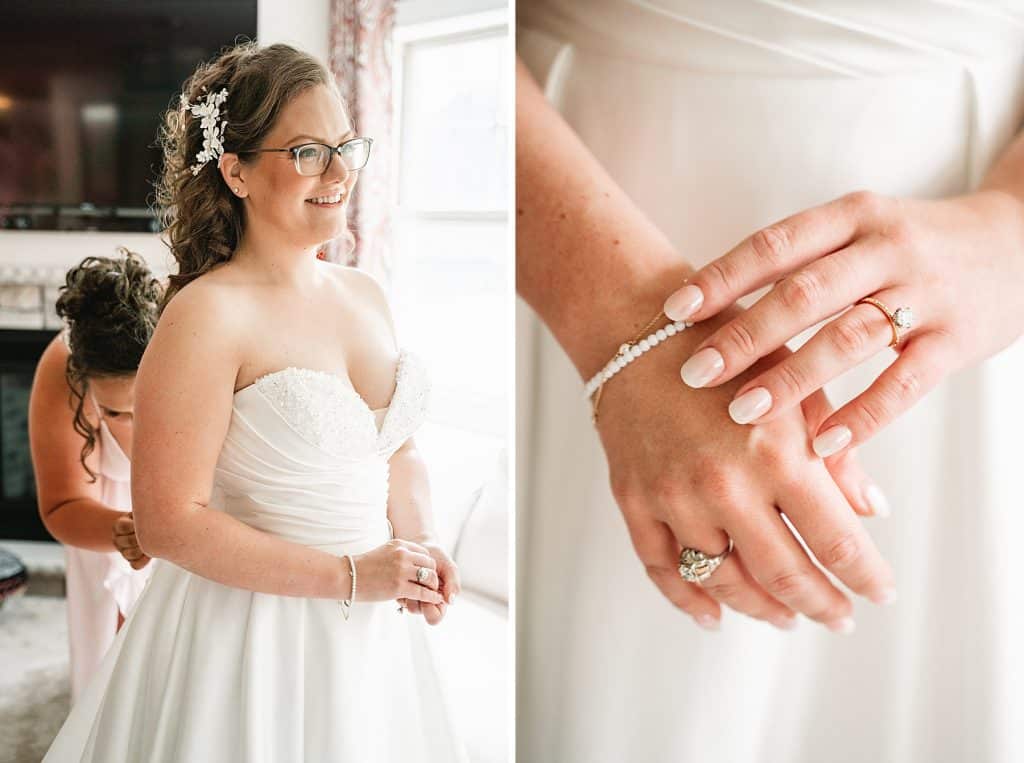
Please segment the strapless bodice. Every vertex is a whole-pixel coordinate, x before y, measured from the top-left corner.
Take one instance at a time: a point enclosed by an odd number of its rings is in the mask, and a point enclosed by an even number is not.
[[[386,408],[372,410],[345,377],[327,372],[292,367],[269,373],[235,393],[230,422],[216,468],[212,506],[219,507],[248,524],[291,541],[316,546],[343,546],[387,539],[386,513],[390,457],[425,420],[430,386],[427,368],[419,356],[402,348],[397,359],[394,394]]]

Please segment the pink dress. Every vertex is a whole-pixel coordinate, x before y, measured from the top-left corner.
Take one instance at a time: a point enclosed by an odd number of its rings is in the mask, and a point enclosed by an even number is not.
[[[65,545],[67,606],[70,659],[71,701],[73,706],[116,636],[118,609],[126,619],[146,582],[153,567],[152,562],[140,570],[134,570],[118,551],[101,552]],[[125,511],[131,510],[130,461],[101,417],[98,435],[99,469],[96,477],[101,486],[101,502],[108,507]]]

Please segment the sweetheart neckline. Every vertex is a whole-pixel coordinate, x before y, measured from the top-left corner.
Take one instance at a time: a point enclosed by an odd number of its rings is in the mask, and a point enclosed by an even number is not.
[[[381,408],[371,408],[364,398],[355,388],[348,377],[334,372],[298,366],[289,366],[269,372],[258,377],[248,384],[235,391],[232,396],[233,400],[245,391],[256,388],[258,382],[292,371],[306,372],[334,380],[340,383],[343,389],[349,392],[362,404],[363,408],[371,413],[390,410],[399,392],[398,386],[398,380],[407,351],[403,348],[399,350],[394,377],[395,377],[395,386],[388,404]],[[380,428],[383,429],[383,422]]]

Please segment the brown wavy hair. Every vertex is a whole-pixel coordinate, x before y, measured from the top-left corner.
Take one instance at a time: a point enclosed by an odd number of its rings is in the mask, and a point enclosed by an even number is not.
[[[215,58],[198,66],[162,118],[157,144],[163,151],[164,167],[156,185],[156,216],[166,232],[172,254],[178,265],[178,273],[170,276],[161,311],[179,289],[216,266],[230,260],[242,236],[245,225],[244,201],[229,190],[219,171],[216,160],[207,161],[195,176],[190,169],[203,145],[202,123],[179,103],[182,95],[193,105],[210,93],[226,88],[229,94],[220,108],[220,119],[227,120],[222,143],[225,152],[237,153],[242,163],[256,163],[261,155],[250,151],[259,148],[289,101],[313,86],[324,85],[332,90],[346,109],[334,77],[318,59],[287,44],[258,45],[255,41],[246,41],[222,50]],[[355,239],[349,230],[349,244]]]
[[[155,328],[163,286],[153,275],[141,256],[123,247],[118,247],[119,258],[87,257],[67,272],[56,302],[56,314],[65,322],[70,350],[64,373],[70,390],[69,402],[74,409],[73,428],[85,439],[79,459],[94,483],[97,477],[86,464],[86,458],[95,448],[96,430],[84,414],[83,408],[90,377],[113,377],[134,375]]]

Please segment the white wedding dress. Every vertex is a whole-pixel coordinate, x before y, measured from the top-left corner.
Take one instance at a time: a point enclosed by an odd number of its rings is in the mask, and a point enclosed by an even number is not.
[[[403,762],[414,760],[447,763],[466,760],[421,616],[398,613],[395,601],[359,602],[358,591],[347,621],[336,600],[271,595],[222,585],[156,558],[152,575],[112,646],[44,758],[45,763],[195,763],[304,761]],[[373,412],[345,378],[324,372],[290,368],[268,374],[235,393],[230,423],[216,467],[211,505],[264,532],[337,555],[364,553],[391,537],[386,515],[390,456],[424,421],[430,384],[426,366],[417,355],[404,349],[399,354],[393,397],[388,407]]]
[[[862,463],[889,496],[893,516],[864,522],[894,569],[901,599],[884,609],[854,596],[856,632],[841,637],[806,619],[790,634],[724,609],[721,632],[705,632],[665,601],[643,573],[608,485],[607,467],[582,394],[582,381],[545,328],[521,302],[517,318],[518,587],[518,757],[528,763],[662,763],[703,760],[718,763],[1007,763],[1024,760],[1024,616],[1022,608],[1024,509],[1019,480],[1024,342],[943,381],[921,402],[859,450]],[[887,1],[518,0],[517,49],[548,97],[620,186],[692,264],[704,265],[765,224],[857,189],[932,199],[970,191],[1024,122],[1024,18],[1020,3]],[[836,406],[863,389],[896,355],[889,349],[825,387]]]

